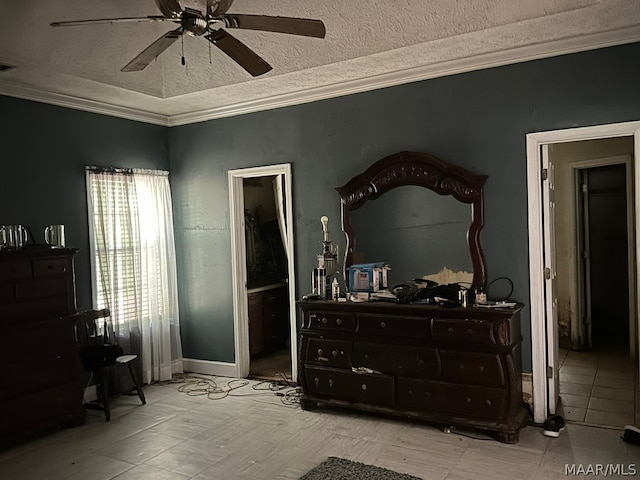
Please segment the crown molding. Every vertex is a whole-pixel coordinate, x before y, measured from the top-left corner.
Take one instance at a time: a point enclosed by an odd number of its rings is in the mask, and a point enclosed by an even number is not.
[[[12,97],[80,110],[99,114],[112,116],[152,124],[164,126],[169,126],[169,116],[144,111],[137,109],[115,105],[104,102],[96,101],[59,93],[50,92],[35,88],[9,82],[4,82],[0,81],[0,95],[4,95]]]
[[[631,43],[640,41],[640,26],[535,44],[443,62],[400,70],[368,77],[325,85],[248,101],[201,110],[183,114],[165,115],[62,94],[49,92],[31,87],[0,81],[0,94],[30,100],[158,125],[172,127],[307,103],[359,93],[440,77],[545,58]]]
[[[497,52],[493,52],[460,59],[416,67],[338,83],[269,97],[190,113],[173,115],[168,118],[169,126],[176,126],[301,104],[380,89],[419,81],[545,58],[632,43],[640,41],[640,26],[627,29],[614,31],[514,48]]]

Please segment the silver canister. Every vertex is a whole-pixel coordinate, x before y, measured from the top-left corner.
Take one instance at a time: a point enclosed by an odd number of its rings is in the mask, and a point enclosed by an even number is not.
[[[64,225],[50,225],[44,228],[44,236],[45,242],[54,248],[61,248],[65,247],[65,232]]]

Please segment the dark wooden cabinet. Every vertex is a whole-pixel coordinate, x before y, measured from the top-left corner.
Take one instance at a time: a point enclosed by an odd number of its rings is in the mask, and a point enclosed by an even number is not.
[[[76,249],[59,249],[30,247],[22,250],[0,251],[0,363],[6,366],[4,378],[4,388],[0,389],[0,443],[10,444],[31,434],[64,424],[80,424],[84,422],[86,411],[82,408],[83,376],[73,322],[67,316],[76,312],[73,259]]]
[[[498,440],[507,443],[516,443],[526,418],[522,400],[520,345],[521,341],[519,312],[521,307],[497,309],[479,308],[443,307],[428,305],[403,305],[383,302],[343,303],[332,301],[298,302],[302,315],[299,361],[299,383],[303,389],[301,404],[306,410],[324,404],[422,419],[446,426],[461,426],[478,428],[493,432]]]
[[[289,305],[288,288],[286,284],[278,284],[249,290],[248,297],[249,335],[250,345],[250,355],[255,355],[275,350],[283,346],[289,335]]]

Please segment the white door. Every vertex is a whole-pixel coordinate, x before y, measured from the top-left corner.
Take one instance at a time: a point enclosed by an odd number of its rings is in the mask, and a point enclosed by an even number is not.
[[[556,269],[555,228],[555,201],[554,178],[554,165],[551,157],[553,145],[541,145],[541,153],[543,176],[542,201],[543,209],[544,237],[544,287],[546,326],[547,332],[547,348],[548,408],[549,414],[555,414],[558,405],[559,389],[559,356]]]

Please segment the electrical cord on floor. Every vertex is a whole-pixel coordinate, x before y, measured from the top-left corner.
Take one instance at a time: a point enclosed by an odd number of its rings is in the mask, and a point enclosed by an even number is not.
[[[268,380],[260,381],[251,385],[253,392],[249,393],[240,393],[238,390],[251,384],[251,380],[241,379],[232,379],[228,380],[224,383],[220,384],[213,378],[208,378],[187,374],[174,374],[171,380],[156,383],[159,385],[179,384],[177,390],[182,393],[192,396],[206,396],[211,400],[220,400],[227,397],[274,396],[279,397],[284,406],[297,407],[299,404],[299,397],[301,393],[301,389],[293,384],[284,374],[279,374],[284,380]]]
[[[455,434],[463,437],[470,438],[476,440],[482,440],[495,441],[494,437],[484,436],[478,436],[462,432],[458,428],[454,426],[446,427],[442,431],[445,433]]]

